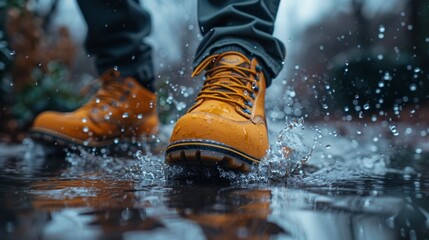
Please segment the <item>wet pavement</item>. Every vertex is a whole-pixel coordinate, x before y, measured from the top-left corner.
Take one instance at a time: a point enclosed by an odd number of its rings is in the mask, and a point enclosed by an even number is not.
[[[388,138],[374,132],[375,128],[367,127],[360,133],[360,125],[349,125],[346,132],[337,126],[308,129],[297,134],[282,130],[274,139],[264,164],[251,174],[240,174],[213,170],[165,166],[162,152],[126,152],[125,156],[95,156],[86,150],[69,153],[64,157],[56,155],[46,155],[46,150],[28,139],[22,145],[0,146],[0,239],[245,239],[429,239],[429,165],[425,138],[417,139],[401,132],[401,138]],[[282,151],[282,142],[293,141],[296,149],[302,148],[298,155],[285,156]],[[305,165],[296,164],[307,157],[306,152],[312,156]]]

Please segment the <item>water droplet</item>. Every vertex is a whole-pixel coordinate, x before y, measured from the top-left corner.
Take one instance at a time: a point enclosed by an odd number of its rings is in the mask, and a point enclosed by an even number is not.
[[[123,113],[122,116],[122,118],[128,118],[129,116],[129,114],[127,113]]]
[[[143,119],[143,114],[138,114],[137,117],[137,119],[141,119],[139,120]]]
[[[135,155],[136,155],[136,158],[140,160],[144,159],[144,155],[142,151],[140,150],[138,150]]]
[[[16,55],[16,54],[15,50],[11,50],[13,51],[10,51],[9,55],[12,56]]]
[[[175,102],[176,109],[179,111],[180,111],[186,108],[186,103],[184,102]]]
[[[131,212],[129,208],[125,208],[127,209],[124,209],[121,213],[122,220],[127,221],[131,219],[132,215],[132,210]]]
[[[85,133],[89,132],[89,128],[86,126],[84,127],[83,128],[83,132],[85,132]]]
[[[87,119],[86,118],[82,118],[82,123],[87,123]]]
[[[392,132],[394,136],[398,136],[399,135],[399,131],[398,133],[397,129],[395,125],[390,125],[392,126],[389,126],[390,131]]]
[[[408,127],[406,128],[404,133],[407,135],[410,135],[412,132],[413,131],[412,128]]]
[[[384,80],[388,81],[392,80],[392,78],[389,72],[385,72],[385,74],[383,78]]]
[[[368,103],[363,106],[364,110],[369,110],[370,109],[370,105]]]
[[[411,91],[416,91],[417,89],[417,85],[415,84],[411,84],[409,87]]]
[[[330,146],[329,144],[324,147],[327,149],[331,149],[331,144]]]

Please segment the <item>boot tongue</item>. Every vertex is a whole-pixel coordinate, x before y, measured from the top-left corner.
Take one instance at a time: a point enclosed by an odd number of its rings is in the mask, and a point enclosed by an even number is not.
[[[226,54],[222,56],[223,57],[219,59],[215,65],[216,66],[229,66],[233,67],[234,66],[238,66],[242,67],[249,68],[250,66],[247,59],[246,58],[235,53],[229,53],[231,54]]]
[[[120,75],[119,71],[111,69],[111,70],[106,71],[101,77],[100,75],[100,79],[103,84],[106,84],[112,81],[116,81],[120,80]]]
[[[220,59],[218,59],[214,65],[216,67],[220,66],[237,67],[250,68],[250,66],[249,62],[245,57],[240,54],[234,53],[228,53],[223,55]],[[219,78],[219,82],[226,85],[230,85],[231,83],[230,76],[242,77],[242,76],[231,69],[230,70],[226,70],[219,74],[220,75],[224,75],[227,77],[223,78]]]

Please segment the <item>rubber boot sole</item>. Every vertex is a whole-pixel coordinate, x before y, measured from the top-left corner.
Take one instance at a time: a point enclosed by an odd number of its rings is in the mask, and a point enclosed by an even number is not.
[[[204,140],[189,140],[185,141],[175,142],[169,145],[166,150],[166,164],[176,164],[209,167],[216,167],[218,166],[226,170],[232,170],[242,172],[247,172],[251,171],[251,166],[260,162],[259,158],[256,158],[224,144],[212,141]]]
[[[120,152],[126,152],[131,149],[132,151],[139,149],[139,146],[137,146],[138,140],[131,138],[124,138],[110,139],[102,141],[96,141],[86,142],[81,140],[77,140],[64,135],[53,133],[39,129],[32,129],[30,132],[30,136],[33,140],[40,141],[47,147],[51,146],[54,147],[64,149],[64,148],[71,149],[78,147],[89,150],[95,153],[101,153],[103,149],[108,149],[112,151],[116,155],[121,155]],[[148,137],[146,142],[149,147],[151,152],[160,152],[155,145],[156,140],[152,140]],[[117,146],[122,144],[126,144],[130,145],[126,151]]]

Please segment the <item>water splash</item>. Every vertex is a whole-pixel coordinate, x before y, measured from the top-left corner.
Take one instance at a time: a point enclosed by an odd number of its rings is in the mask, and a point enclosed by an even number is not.
[[[315,139],[312,144],[306,144],[304,140],[304,122],[302,118],[287,121],[283,129],[278,133],[276,141],[272,144],[263,158],[261,164],[253,166],[251,173],[240,173],[219,169],[214,169],[185,166],[169,166],[164,163],[164,159],[162,154],[157,154],[153,155],[148,148],[144,151],[139,150],[132,156],[122,158],[109,156],[109,154],[95,155],[90,151],[80,147],[77,152],[69,154],[66,159],[72,165],[67,172],[71,176],[78,176],[84,173],[92,177],[123,179],[131,179],[150,184],[161,184],[170,179],[194,179],[203,178],[208,179],[213,177],[219,179],[218,177],[225,179],[233,183],[245,184],[250,183],[285,182],[288,176],[294,173],[304,163],[308,161],[312,154],[315,147]],[[139,149],[145,149],[142,145]]]
[[[309,160],[316,145],[315,137],[311,146],[305,143],[304,138],[304,120],[300,118],[298,119],[292,119],[291,121],[287,121],[285,127],[278,133],[276,142],[272,144],[263,158],[260,164],[253,166],[251,172],[246,174],[242,173],[237,173],[223,170],[219,168],[220,175],[228,179],[234,183],[255,183],[278,182],[285,182],[288,176],[295,173],[301,166]]]
[[[66,159],[70,165],[66,174],[74,177],[79,176],[83,173],[88,177],[92,178],[115,179],[120,179],[122,180],[127,179],[136,180],[150,184],[156,183],[161,185],[165,180],[165,170],[166,166],[163,159],[158,156],[154,155],[150,152],[145,153],[140,150],[136,151],[132,157],[117,157],[104,154],[100,155],[94,155],[92,152],[80,147],[77,152],[72,152],[68,153]]]

